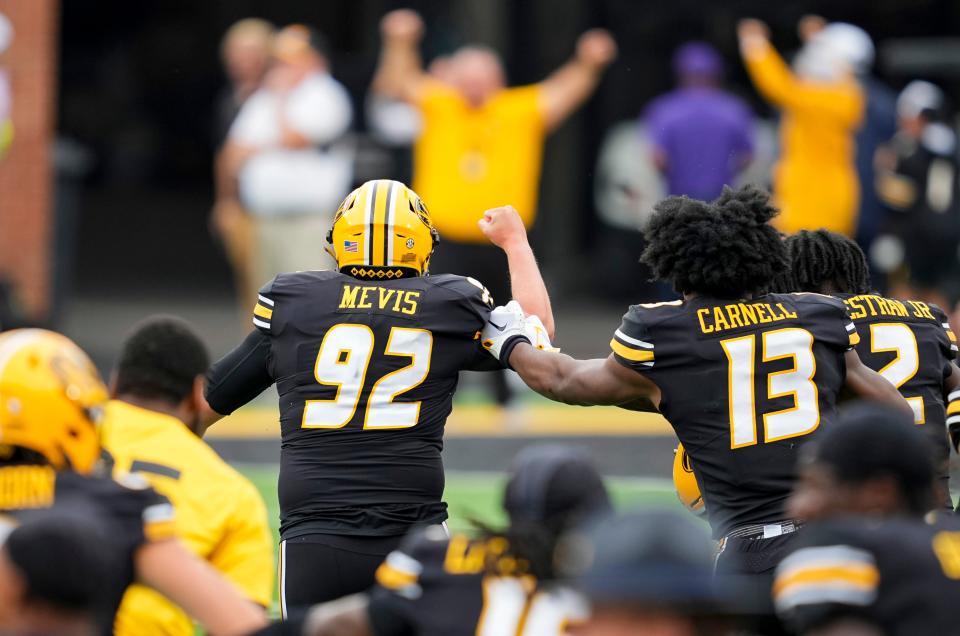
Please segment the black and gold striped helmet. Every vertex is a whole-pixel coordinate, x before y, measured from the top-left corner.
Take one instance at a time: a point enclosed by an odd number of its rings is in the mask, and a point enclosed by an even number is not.
[[[361,279],[385,280],[427,274],[430,259],[439,240],[439,236],[421,199],[414,191],[398,181],[382,179],[366,182],[346,197],[337,212],[327,238],[328,250],[336,261],[339,271]]]

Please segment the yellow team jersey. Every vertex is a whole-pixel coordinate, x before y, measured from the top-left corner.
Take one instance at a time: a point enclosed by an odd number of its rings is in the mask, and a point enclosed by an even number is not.
[[[253,484],[224,462],[207,444],[190,432],[182,422],[170,416],[113,400],[108,403],[102,429],[102,444],[115,461],[115,472],[137,472],[144,476],[156,490],[170,500],[176,509],[175,534],[189,550],[212,565],[253,602],[265,606],[271,601],[273,578],[273,547],[265,506]],[[120,636],[182,635],[192,636],[195,627],[188,616],[158,593],[139,584],[129,587],[117,615],[114,632]]]
[[[423,199],[442,238],[462,242],[487,243],[476,223],[486,209],[509,204],[515,207],[526,225],[530,226],[535,218],[544,139],[546,132],[539,84],[502,90],[478,108],[473,108],[454,90],[438,82],[429,82],[418,101],[423,118],[423,130],[414,147],[414,188]]]
[[[855,134],[863,119],[865,100],[861,89],[853,78],[830,83],[805,80],[797,77],[768,42],[753,47],[745,57],[745,65],[759,93],[783,112],[780,126],[781,156],[774,172],[774,195],[782,213],[773,220],[778,229],[789,234],[799,230],[824,228],[850,236],[855,233],[859,201],[859,184],[855,166]]]

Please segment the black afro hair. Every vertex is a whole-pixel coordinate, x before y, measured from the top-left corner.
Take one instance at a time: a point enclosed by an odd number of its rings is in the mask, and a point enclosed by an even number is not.
[[[768,222],[779,212],[769,204],[769,194],[754,186],[745,186],[735,190],[725,187],[723,193],[712,203],[681,197],[669,197],[656,205],[655,212],[644,231],[647,246],[640,260],[650,268],[657,279],[671,282],[679,293],[693,293],[722,298],[736,298],[766,291],[773,279],[787,269],[787,258],[781,235]]]

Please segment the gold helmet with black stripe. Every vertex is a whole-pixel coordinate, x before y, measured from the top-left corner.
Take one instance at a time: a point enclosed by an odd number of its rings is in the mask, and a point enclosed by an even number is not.
[[[674,452],[673,475],[673,481],[679,500],[689,511],[698,516],[702,517],[706,515],[705,507],[700,488],[689,458],[682,444],[678,444]]]
[[[76,344],[61,334],[40,329],[19,329],[0,334],[0,451],[22,448],[40,454],[57,470],[69,469],[82,473],[91,473],[100,455],[99,423],[109,393],[92,362]]]
[[[347,196],[339,207],[327,237],[328,251],[335,260],[339,271],[357,278],[371,280],[387,280],[427,274],[431,257],[440,238],[421,199],[414,191],[398,181],[381,179],[366,182]]]

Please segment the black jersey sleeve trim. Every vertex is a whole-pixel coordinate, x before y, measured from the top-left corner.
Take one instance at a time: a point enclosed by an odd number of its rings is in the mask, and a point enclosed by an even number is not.
[[[208,403],[213,410],[222,415],[228,415],[253,399],[274,382],[269,370],[270,337],[258,330],[253,330],[239,346],[211,366],[207,373],[205,395]]]

